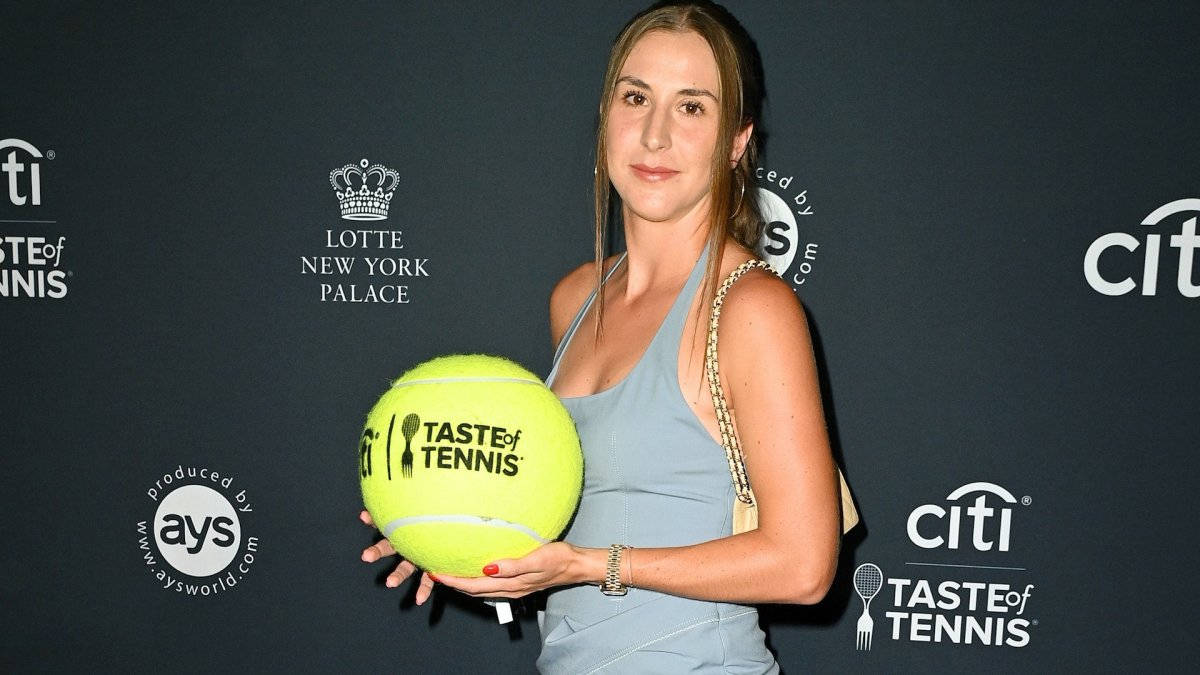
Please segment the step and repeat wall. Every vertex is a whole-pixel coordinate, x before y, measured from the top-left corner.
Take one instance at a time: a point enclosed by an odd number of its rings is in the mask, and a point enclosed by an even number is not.
[[[555,281],[591,256],[591,173],[596,101],[611,40],[641,3],[5,4],[0,13],[0,443],[5,459],[0,478],[0,664],[5,670],[530,672],[539,649],[534,597],[515,604],[516,620],[505,626],[482,601],[441,588],[420,607],[412,585],[384,588],[385,564],[359,561],[374,532],[359,522],[358,441],[367,409],[404,368],[441,353],[505,354],[545,377],[552,357],[546,303]],[[1195,496],[1200,317],[1197,217],[1200,212],[1199,11],[1193,3],[801,3],[731,2],[762,54],[767,83],[766,148],[755,193],[768,217],[762,250],[808,309],[832,440],[865,521],[845,539],[836,585],[818,606],[763,606],[762,624],[785,672],[998,672],[1180,670],[1197,658]]]

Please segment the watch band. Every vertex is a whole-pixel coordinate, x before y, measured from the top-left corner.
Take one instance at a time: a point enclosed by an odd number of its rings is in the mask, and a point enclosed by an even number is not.
[[[603,594],[611,596],[621,596],[627,594],[627,586],[621,583],[620,565],[623,551],[631,547],[621,544],[612,544],[609,549],[605,577],[603,582],[600,586],[600,590]]]

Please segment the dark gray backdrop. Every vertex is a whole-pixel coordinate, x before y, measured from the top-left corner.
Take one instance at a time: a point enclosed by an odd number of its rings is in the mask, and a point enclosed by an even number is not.
[[[411,588],[383,589],[382,567],[357,560],[371,533],[357,522],[356,444],[364,413],[393,376],[431,355],[459,351],[501,352],[545,375],[551,358],[545,301],[555,280],[590,255],[590,173],[595,106],[609,41],[641,3],[433,4],[208,6],[177,3],[116,6],[6,4],[0,11],[0,139],[22,139],[44,156],[5,146],[26,171],[1,174],[27,196],[32,164],[40,168],[41,204],[0,199],[0,236],[64,241],[57,268],[14,261],[9,241],[0,273],[38,275],[62,269],[65,297],[0,297],[0,446],[4,451],[0,570],[0,663],[13,670],[398,670],[402,672],[529,672],[538,649],[537,628],[527,613],[508,631],[479,603],[440,590],[433,606],[412,607]],[[817,345],[833,439],[866,521],[846,542],[838,584],[820,606],[763,608],[771,645],[787,672],[1181,670],[1197,657],[1193,482],[1199,301],[1176,290],[1181,248],[1169,245],[1195,209],[1143,227],[1147,214],[1177,199],[1199,198],[1195,4],[732,3],[763,55],[769,93],[765,168],[793,180],[759,185],[795,205],[799,245],[814,244],[785,270],[808,310]],[[234,479],[224,496],[250,500],[240,531],[257,541],[239,584],[201,598],[163,587],[146,565],[136,526],[156,513],[146,491],[177,467],[206,467]],[[872,602],[873,649],[855,650],[855,625],[864,608],[849,582],[856,565],[874,562],[888,579],[1004,584],[1029,596],[1017,610],[911,607],[889,582]],[[366,157],[400,173],[387,221],[343,221],[327,174]],[[925,612],[952,621],[1027,620],[1023,645],[927,639],[933,627],[910,634],[911,614]],[[923,504],[963,507],[960,548],[921,548],[907,534],[908,515]],[[1113,231],[1133,236],[1139,248],[1105,250],[1097,271],[1111,282],[1132,276],[1138,291],[1104,296],[1085,280],[1084,254],[1095,239]],[[320,283],[404,283],[408,304],[321,302]],[[1000,507],[1011,511],[1010,550],[976,551],[967,509],[982,494],[992,509],[986,537],[995,540]],[[324,232],[356,228],[401,230],[403,250],[330,250]],[[423,257],[428,276],[384,280],[363,274],[364,255]],[[355,256],[353,275],[305,275],[302,256]],[[1150,234],[1161,235],[1156,294],[1140,293]],[[977,481],[1005,488],[1017,503],[978,490],[951,504],[951,491]],[[920,536],[947,535],[946,518],[924,517]]]

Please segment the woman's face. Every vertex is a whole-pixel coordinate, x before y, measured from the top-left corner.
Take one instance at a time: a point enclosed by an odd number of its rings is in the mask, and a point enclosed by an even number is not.
[[[641,37],[633,47],[619,75],[609,108],[606,139],[608,173],[625,206],[645,220],[658,222],[674,220],[707,207],[710,184],[710,173],[719,130],[719,75],[713,53],[704,38],[693,32],[652,31]]]

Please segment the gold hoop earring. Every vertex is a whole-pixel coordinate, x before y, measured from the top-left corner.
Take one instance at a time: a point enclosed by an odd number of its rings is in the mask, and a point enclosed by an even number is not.
[[[740,211],[740,209],[744,200],[744,195],[746,184],[746,179],[742,176],[738,166],[733,167],[733,174],[740,177],[740,190],[736,208],[730,215],[729,220],[732,220]]]

